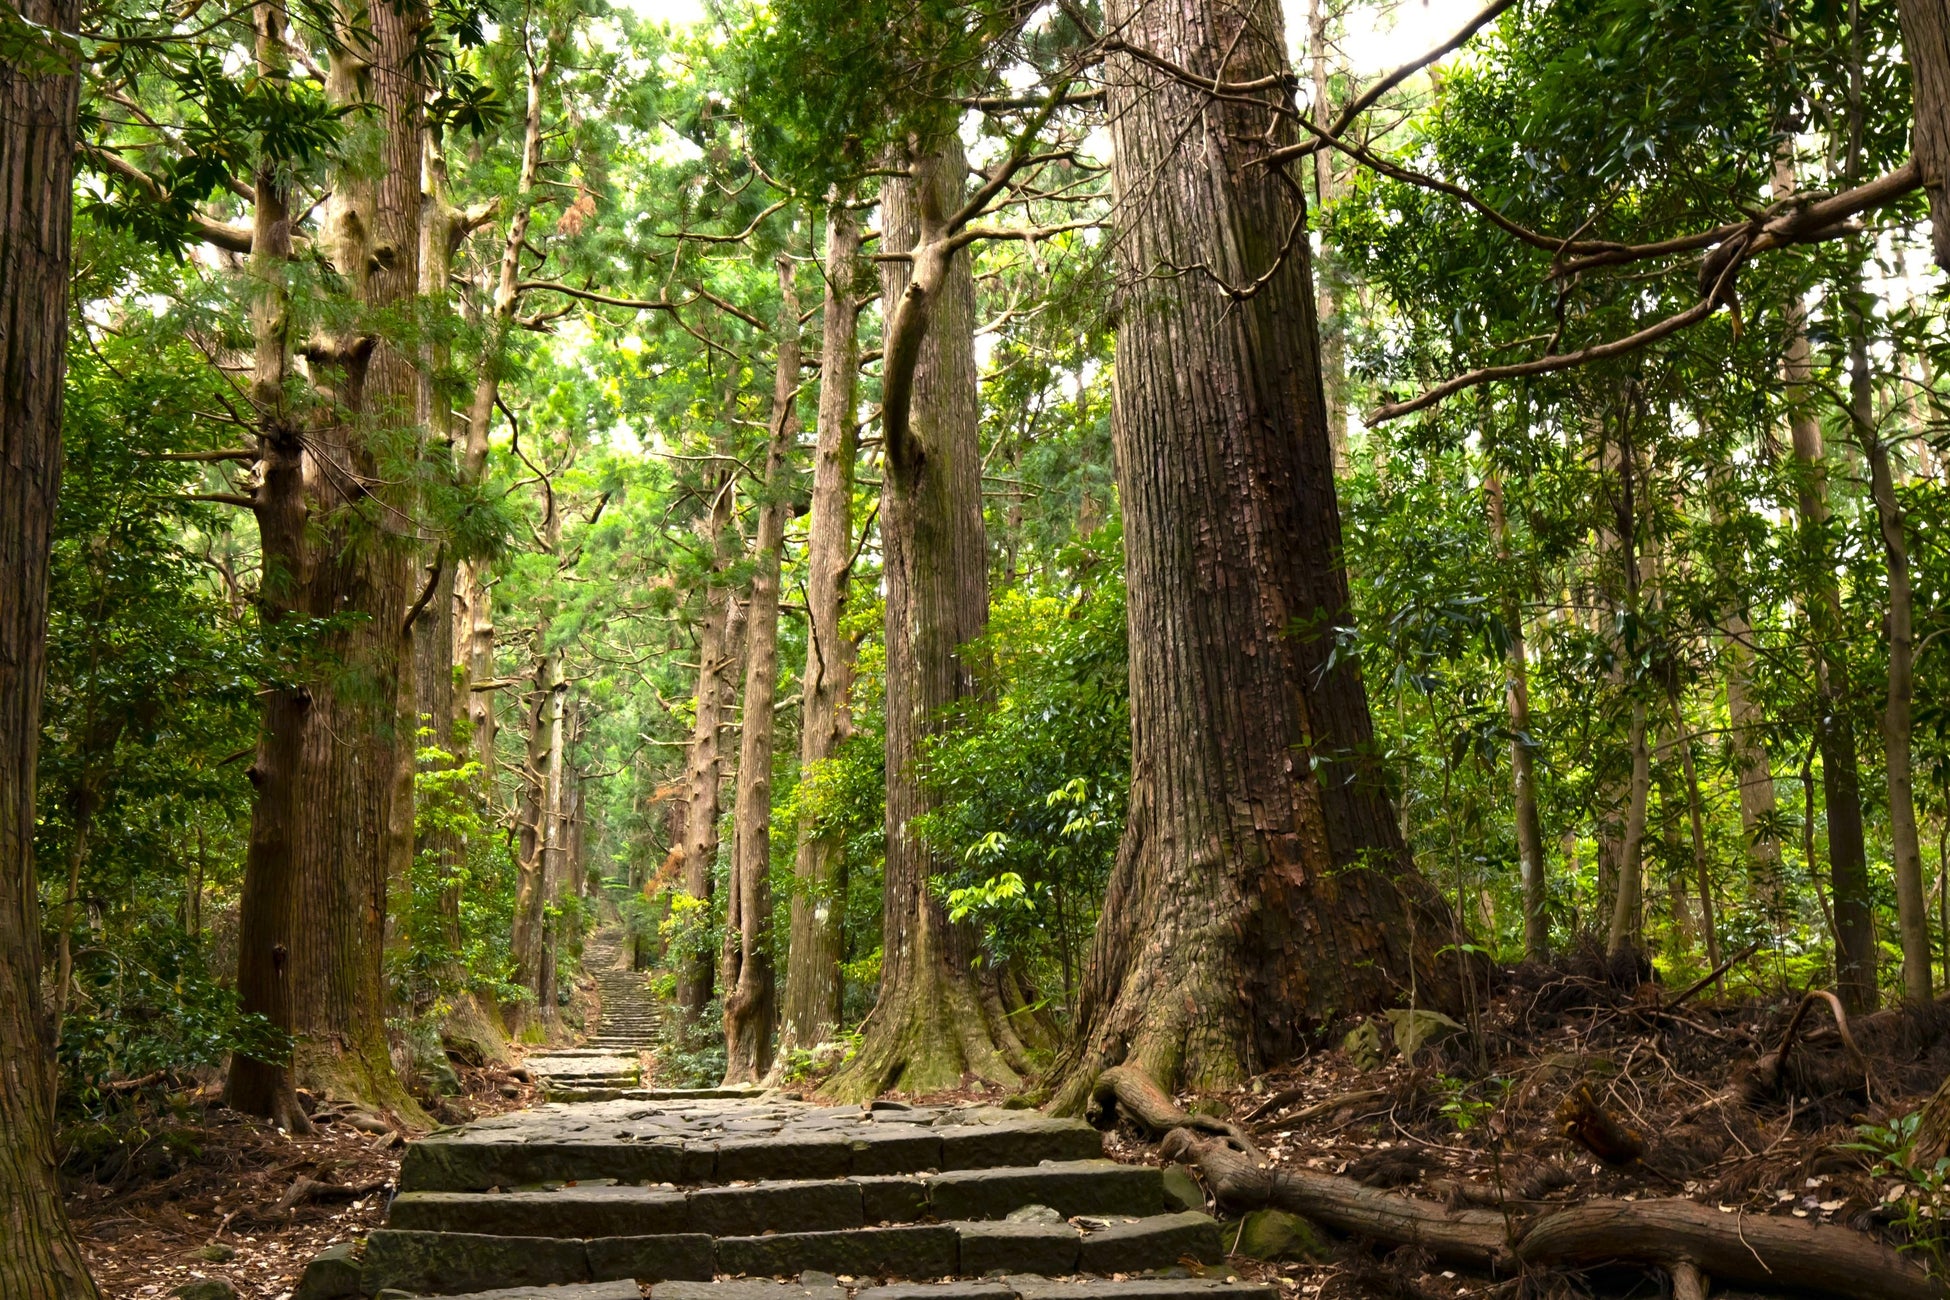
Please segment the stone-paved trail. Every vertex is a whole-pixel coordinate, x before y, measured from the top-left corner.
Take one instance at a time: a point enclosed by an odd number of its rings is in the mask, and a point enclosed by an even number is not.
[[[1277,1288],[1226,1279],[1220,1226],[1157,1168],[1106,1161],[1100,1134],[1083,1122],[986,1107],[822,1106],[784,1098],[694,1097],[644,1092],[601,1102],[554,1103],[434,1135],[408,1147],[386,1227],[329,1251],[310,1266],[294,1300],[468,1296],[483,1300],[1004,1300],[1275,1300]]]
[[[624,956],[624,936],[621,927],[611,926],[592,934],[585,952],[585,965],[599,988],[600,1009],[590,1037],[580,1047],[547,1049],[529,1054],[523,1061],[548,1099],[560,1101],[595,1101],[616,1098],[639,1088],[643,1081],[643,1054],[655,1045],[657,1022],[654,997],[643,974],[632,970]]]

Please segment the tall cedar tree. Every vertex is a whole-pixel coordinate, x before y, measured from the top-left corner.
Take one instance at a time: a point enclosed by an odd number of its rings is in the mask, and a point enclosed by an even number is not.
[[[883,398],[885,447],[881,529],[886,595],[886,841],[881,988],[853,1065],[831,1085],[838,1096],[865,1097],[892,1089],[921,1092],[957,1087],[969,1076],[1005,1086],[1017,1083],[1028,1061],[991,986],[996,970],[978,971],[979,937],[968,923],[952,923],[930,880],[936,873],[933,851],[912,825],[936,800],[924,777],[926,741],[942,727],[945,710],[976,691],[975,672],[961,650],[984,631],[987,614],[987,554],[980,491],[979,406],[973,342],[975,298],[970,254],[945,239],[946,222],[965,203],[968,170],[958,140],[951,138],[913,154],[903,174],[888,178],[882,197],[883,245],[910,258],[883,263],[883,304],[891,304]]]
[[[798,434],[796,407],[801,365],[798,310],[793,258],[782,254],[776,262],[781,295],[778,323],[774,398],[754,547],[754,564],[748,620],[748,646],[735,800],[733,872],[729,883],[721,978],[727,1060],[725,1085],[757,1082],[772,1066],[777,1005],[774,955],[771,949],[772,896],[770,886],[774,718],[777,689],[780,586],[792,453]]]
[[[1074,1110],[1102,1068],[1129,1061],[1166,1086],[1227,1087],[1299,1052],[1324,1022],[1407,1002],[1454,1009],[1464,1000],[1458,957],[1437,955],[1455,937],[1440,898],[1412,866],[1374,765],[1367,698],[1356,666],[1335,653],[1334,628],[1347,622],[1348,598],[1301,196],[1263,157],[1294,136],[1287,91],[1215,98],[1147,61],[1117,52],[1105,61],[1118,224],[1118,342],[1113,427],[1126,536],[1133,760],[1129,816],[1078,1005],[1078,1041],[1053,1104]],[[1194,75],[1259,86],[1290,86],[1280,6],[1272,0],[1110,0],[1105,19],[1123,41]]]
[[[853,678],[854,646],[839,630],[852,551],[852,501],[858,442],[856,419],[858,301],[854,293],[860,242],[859,226],[847,208],[836,203],[830,211],[826,252],[819,405],[808,538],[807,577],[808,646],[803,677],[801,773],[834,755],[851,728],[847,700]],[[780,1050],[811,1048],[836,1034],[842,1010],[841,949],[845,858],[838,836],[817,834],[809,824],[801,829],[796,858]]]
[[[48,565],[60,474],[77,89],[71,51],[42,46],[8,14],[10,52],[0,62],[0,218],[0,1235],[0,1295],[23,1300],[65,1300],[96,1295],[66,1218],[55,1158],[51,1045],[41,992],[41,940],[33,849],[37,758],[46,655]],[[70,0],[26,0],[18,15],[46,30],[73,32],[79,7]]]
[[[238,985],[244,1011],[261,1014],[298,1040],[291,1062],[234,1057],[224,1093],[232,1107],[304,1128],[293,1088],[298,1080],[418,1113],[394,1072],[385,1032],[382,966],[389,834],[394,799],[405,619],[415,588],[408,472],[418,398],[415,357],[386,327],[417,294],[421,158],[421,93],[411,71],[426,19],[424,6],[406,3],[373,8],[369,32],[346,27],[328,74],[327,93],[337,105],[371,104],[378,148],[369,170],[342,163],[320,241],[362,314],[344,333],[319,333],[301,341],[317,403],[295,415],[285,400],[290,315],[278,285],[290,245],[290,220],[274,168],[260,172],[252,257],[261,279],[253,398],[259,406],[261,474],[255,505],[266,564],[260,599],[266,623],[320,621],[322,660],[299,681],[280,682],[268,692],[251,779],[256,789],[240,918]],[[260,15],[260,66],[282,30],[281,14],[270,27]]]

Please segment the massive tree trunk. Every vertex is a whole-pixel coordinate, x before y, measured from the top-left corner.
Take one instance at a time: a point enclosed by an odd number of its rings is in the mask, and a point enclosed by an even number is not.
[[[1629,435],[1632,412],[1628,403],[1621,405],[1618,439],[1605,439],[1600,462],[1617,472],[1617,496],[1609,498],[1613,509],[1612,528],[1600,532],[1614,539],[1619,565],[1612,630],[1617,678],[1631,694],[1627,741],[1629,765],[1623,833],[1617,843],[1615,889],[1607,938],[1607,952],[1614,956],[1639,949],[1643,922],[1644,840],[1651,778],[1647,708],[1636,664],[1646,648],[1637,639],[1643,636],[1641,545],[1638,504],[1638,463]]]
[[[1524,915],[1524,949],[1527,960],[1542,963],[1549,959],[1548,893],[1541,824],[1531,752],[1527,656],[1522,607],[1514,593],[1504,599],[1502,613],[1508,638],[1505,660],[1506,707],[1512,736],[1510,746],[1514,808]],[[1492,531],[1498,558],[1507,571],[1511,561],[1504,490],[1498,473],[1492,468],[1485,480]]]
[[[258,791],[247,854],[239,950],[239,986],[244,1010],[263,1014],[296,1037],[296,1077],[323,1091],[366,1097],[421,1118],[394,1073],[385,1033],[382,966],[388,866],[397,772],[402,630],[413,592],[411,462],[418,455],[416,358],[386,330],[417,295],[422,142],[419,94],[409,72],[426,18],[422,6],[403,4],[373,11],[369,31],[347,25],[328,77],[327,93],[340,105],[370,102],[376,110],[381,162],[375,173],[339,174],[321,240],[360,313],[345,333],[317,336],[304,345],[309,377],[321,401],[308,429],[299,431],[269,385],[284,374],[285,308],[273,289],[260,291],[256,392],[260,404],[262,471],[256,506],[267,569],[261,598],[267,623],[295,617],[340,620],[293,680],[268,693],[253,779]],[[287,1063],[236,1056],[225,1095],[232,1107],[297,1124]],[[289,254],[289,219],[273,178],[261,177],[254,251],[268,273]]]
[[[51,1044],[41,996],[41,937],[34,852],[36,772],[46,648],[48,566],[60,475],[77,83],[72,64],[38,69],[0,60],[0,288],[0,589],[8,593],[0,602],[0,1226],[0,1293],[12,1300],[92,1300],[96,1294],[67,1221],[55,1156]],[[23,0],[20,16],[51,31],[70,32],[76,26],[77,6],[69,0]],[[76,55],[49,47],[65,63]]]
[[[853,677],[854,645],[840,630],[853,544],[852,502],[857,451],[856,400],[858,354],[856,281],[860,240],[857,222],[842,204],[829,211],[817,438],[809,525],[807,593],[809,641],[803,678],[802,775],[832,756],[851,729],[848,699]],[[843,847],[837,837],[817,835],[810,826],[801,826],[797,850],[780,1051],[812,1047],[831,1038],[838,1030],[842,1007],[841,959],[845,888]]]
[[[1119,230],[1118,338],[1113,429],[1126,535],[1133,758],[1129,816],[1078,1005],[1078,1039],[1053,1105],[1077,1109],[1100,1070],[1126,1060],[1168,1087],[1226,1088],[1297,1054],[1329,1022],[1403,1003],[1461,1009],[1463,984],[1453,919],[1405,849],[1375,757],[1367,700],[1357,666],[1335,651],[1334,629],[1350,616],[1303,213],[1295,189],[1262,165],[1265,153],[1293,138],[1285,89],[1221,101],[1148,63],[1120,53],[1106,60]],[[1111,0],[1105,20],[1126,42],[1201,76],[1287,85],[1282,13],[1271,0],[1160,5]]]
[[[882,195],[883,249],[912,259],[883,262],[883,310],[889,313],[883,393],[884,467],[881,526],[885,589],[887,827],[881,992],[854,1063],[830,1086],[841,1097],[866,1097],[891,1089],[920,1093],[962,1086],[969,1079],[1006,1086],[1018,1083],[1028,1059],[1006,1018],[995,1015],[976,971],[978,937],[970,925],[952,923],[928,883],[938,870],[933,852],[912,823],[935,804],[922,772],[926,739],[940,729],[943,710],[976,690],[975,674],[961,649],[985,629],[987,560],[980,490],[978,389],[973,343],[975,294],[969,253],[946,234],[947,222],[965,203],[967,168],[958,140],[951,138],[911,159],[905,174],[889,178]]]
[[[1913,86],[1913,152],[1921,165],[1932,221],[1933,248],[1938,266],[1950,271],[1950,10],[1939,0],[1898,0],[1897,9]]]
[[[735,854],[729,890],[723,972],[726,1085],[757,1082],[771,1067],[776,1009],[775,964],[771,946],[772,900],[770,886],[774,709],[777,693],[779,594],[784,528],[791,482],[790,458],[798,435],[796,408],[801,363],[797,298],[792,258],[781,255],[777,265],[781,296],[773,409],[755,539],[739,764],[735,800]]]

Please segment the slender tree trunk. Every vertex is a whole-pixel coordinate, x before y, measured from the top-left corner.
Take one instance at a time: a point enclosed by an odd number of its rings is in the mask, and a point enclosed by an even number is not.
[[[1367,698],[1356,666],[1335,651],[1333,631],[1350,613],[1303,214],[1295,189],[1261,164],[1265,152],[1293,138],[1287,90],[1266,90],[1266,103],[1221,102],[1144,62],[1116,53],[1106,60],[1117,216],[1119,338],[1113,422],[1128,564],[1133,765],[1128,819],[1078,1003],[1078,1037],[1051,1104],[1076,1110],[1101,1069],[1126,1060],[1166,1087],[1226,1088],[1299,1053],[1323,1024],[1402,1002],[1461,1010],[1464,957],[1438,955],[1456,936],[1454,917],[1412,865],[1374,758]],[[1111,0],[1105,21],[1130,44],[1206,76],[1287,85],[1282,13],[1270,0],[1159,5]],[[1256,290],[1243,299],[1226,294],[1214,279]]]
[[[755,564],[750,604],[739,765],[735,801],[735,859],[729,892],[724,973],[724,1027],[727,1055],[725,1085],[756,1082],[771,1069],[776,1014],[775,964],[771,946],[772,904],[770,886],[774,708],[777,694],[779,593],[784,531],[792,473],[790,460],[798,435],[796,408],[800,368],[799,309],[791,257],[781,256],[776,263],[781,293],[773,412],[754,550]]]
[[[1320,344],[1319,349],[1328,432],[1337,475],[1347,472],[1346,327],[1341,315],[1342,277],[1336,251],[1323,240],[1314,264]],[[1323,0],[1308,0],[1309,44],[1313,96],[1311,108],[1315,122],[1325,123],[1331,118],[1329,26],[1334,16],[1328,13]],[[1313,152],[1316,200],[1323,206],[1337,195],[1337,151],[1324,147]]]
[[[1888,646],[1888,674],[1882,722],[1893,869],[1896,887],[1905,998],[1919,1003],[1931,1000],[1932,960],[1928,907],[1915,802],[1912,751],[1915,641],[1910,559],[1903,512],[1896,491],[1889,443],[1875,427],[1866,322],[1858,311],[1850,311],[1851,425],[1870,465],[1871,488],[1885,560],[1888,592],[1885,628]]]
[[[1839,588],[1828,555],[1829,514],[1823,440],[1807,391],[1812,374],[1812,354],[1806,331],[1805,306],[1796,300],[1788,304],[1788,343],[1782,366],[1789,409],[1792,450],[1797,463],[1801,546],[1814,579],[1804,602],[1814,646],[1815,735],[1821,761],[1836,952],[1837,991],[1850,1013],[1873,1009],[1878,1002],[1873,915],[1869,892],[1858,767],[1846,662],[1840,650],[1842,619]],[[1789,198],[1797,189],[1791,159],[1777,161],[1772,194],[1777,200]]]
[[[912,824],[936,802],[922,769],[926,739],[941,728],[943,710],[976,691],[975,673],[962,648],[983,633],[987,611],[987,558],[980,489],[979,405],[973,343],[975,296],[969,253],[944,239],[945,221],[965,202],[967,169],[958,140],[951,137],[910,160],[908,174],[888,179],[882,194],[883,248],[911,253],[912,260],[883,262],[883,304],[892,304],[883,387],[884,473],[881,520],[885,591],[887,832],[881,992],[855,1061],[830,1086],[838,1097],[867,1097],[889,1089],[925,1092],[960,1086],[968,1076],[1005,1087],[1018,1083],[1029,1059],[1012,1027],[985,1002],[976,963],[980,943],[972,927],[951,922],[929,883],[938,870],[933,852]]]
[[[1643,850],[1650,784],[1650,759],[1647,735],[1647,709],[1642,699],[1632,703],[1627,739],[1630,767],[1625,824],[1619,847],[1617,884],[1607,941],[1607,953],[1614,955],[1635,950],[1640,946],[1643,905]]]
[[[33,845],[46,647],[48,567],[59,488],[77,94],[73,51],[49,50],[70,63],[67,71],[39,73],[0,58],[0,281],[0,591],[0,773],[0,1294],[11,1300],[93,1300],[96,1294],[65,1214],[55,1152],[52,1042],[42,1002],[40,921]],[[73,32],[78,8],[68,0],[21,0],[19,16],[54,32]]]
[[[680,852],[683,878],[681,891],[695,910],[694,929],[708,935],[721,810],[722,743],[726,689],[737,657],[733,645],[734,594],[722,583],[723,541],[732,523],[732,480],[728,474],[718,478],[713,510],[700,524],[708,533],[708,543],[719,555],[718,573],[704,595],[705,607],[698,634],[698,668],[693,735],[688,749],[684,785],[686,796]],[[685,1027],[695,1030],[713,996],[713,953],[692,934],[693,949],[679,954],[675,998]]]
[[[859,228],[851,213],[838,202],[829,211],[818,422],[809,528],[807,593],[809,640],[803,679],[802,775],[833,756],[851,729],[848,701],[853,676],[854,644],[840,629],[852,552],[852,502],[858,442],[856,412]],[[842,1007],[841,961],[845,891],[843,846],[838,836],[821,836],[806,824],[799,829],[780,1051],[828,1042],[838,1030]]]
[[[1694,884],[1699,896],[1701,925],[1709,969],[1719,967],[1720,959],[1716,905],[1705,838],[1703,800],[1693,751],[1694,737],[1687,727],[1678,697],[1674,695],[1670,700],[1674,729],[1674,741],[1679,753],[1686,787],[1691,849],[1695,875]]]
[[[1725,687],[1730,729],[1730,743],[1737,780],[1750,891],[1762,907],[1772,934],[1779,935],[1785,928],[1785,883],[1782,871],[1781,846],[1773,828],[1777,813],[1776,794],[1769,756],[1758,735],[1765,722],[1764,712],[1753,696],[1754,632],[1744,612],[1731,612],[1725,619],[1726,666]]]
[[[490,436],[504,362],[505,342],[519,303],[521,259],[525,256],[541,157],[543,92],[552,72],[552,53],[538,59],[531,45],[526,46],[527,68],[523,145],[507,233],[467,414],[459,469],[463,483],[480,484],[486,472]],[[456,689],[465,701],[475,759],[481,764],[483,782],[491,778],[495,764],[495,720],[493,691],[474,687],[495,680],[495,631],[488,562],[478,557],[463,555],[456,566],[454,652],[460,679]]]
[[[1512,737],[1510,747],[1515,818],[1524,913],[1524,939],[1526,959],[1541,963],[1549,958],[1548,884],[1531,751],[1527,659],[1522,610],[1513,593],[1504,599],[1502,612],[1508,638],[1505,660],[1507,709]],[[1504,491],[1499,475],[1492,468],[1485,480],[1492,531],[1499,560],[1507,572],[1511,559]]]
[[[514,981],[535,995],[535,1014],[544,1025],[553,1023],[553,1007],[545,997],[547,938],[545,928],[550,844],[554,818],[555,766],[566,690],[560,653],[546,644],[551,624],[546,614],[538,626],[533,686],[526,715],[527,733],[521,814],[517,837],[518,851],[512,948],[515,965]]]

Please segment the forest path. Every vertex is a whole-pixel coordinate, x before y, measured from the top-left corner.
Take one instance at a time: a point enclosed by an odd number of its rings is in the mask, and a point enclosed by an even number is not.
[[[313,1262],[294,1300],[466,1295],[486,1300],[890,1300],[1277,1300],[1277,1287],[1236,1281],[1225,1272],[1221,1227],[1156,1168],[1104,1160],[1102,1135],[1081,1121],[977,1106],[823,1106],[770,1094],[760,1099],[645,1093],[635,1098],[539,1106],[434,1135],[408,1146],[386,1226],[371,1232],[362,1249],[344,1242]]]
[[[608,925],[593,933],[585,946],[584,966],[598,986],[599,1010],[589,1036],[580,1047],[545,1049],[530,1054],[523,1062],[549,1101],[600,1101],[630,1095],[642,1086],[646,1054],[656,1046],[659,1019],[655,997],[645,973],[632,969],[625,929],[620,925]]]

